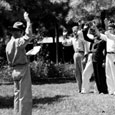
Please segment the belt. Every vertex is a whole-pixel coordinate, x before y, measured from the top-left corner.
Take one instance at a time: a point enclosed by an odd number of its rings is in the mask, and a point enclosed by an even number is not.
[[[19,64],[11,65],[11,67],[22,66],[27,65],[29,63],[25,63],[23,64]]]
[[[115,52],[107,52],[107,54],[115,54]]]
[[[89,51],[88,54],[93,53],[92,51]]]
[[[75,51],[75,53],[84,53],[84,51]]]

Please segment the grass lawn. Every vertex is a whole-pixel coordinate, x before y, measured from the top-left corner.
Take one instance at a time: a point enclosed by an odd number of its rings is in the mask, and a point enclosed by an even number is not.
[[[91,94],[81,94],[77,93],[77,84],[75,83],[61,83],[59,84],[48,84],[36,85],[32,85],[33,97],[33,104],[32,115],[115,115],[115,96],[109,95],[89,93]],[[0,85],[0,115],[13,115],[13,85]]]

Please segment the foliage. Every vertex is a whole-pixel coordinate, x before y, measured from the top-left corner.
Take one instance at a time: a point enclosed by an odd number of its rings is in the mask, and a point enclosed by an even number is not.
[[[21,20],[24,21],[23,17],[23,13],[26,9],[27,12],[29,12],[31,20],[32,20],[34,32],[35,32],[36,28],[44,27],[45,29],[45,34],[47,35],[54,36],[55,31],[55,23],[57,23],[59,27],[61,25],[66,25],[66,21],[68,22],[72,20],[74,22],[75,22],[80,18],[84,17],[90,14],[95,14],[106,8],[107,9],[113,7],[115,4],[115,0],[76,0],[44,0],[46,1],[40,0],[5,0],[1,0],[0,5],[0,14],[2,18],[2,19],[0,22],[4,24],[3,26],[6,25],[5,27],[12,25],[13,22],[17,20]],[[3,22],[7,22],[6,24]],[[47,18],[47,22],[46,20]]]
[[[6,59],[5,48],[5,44],[4,44],[0,42],[0,68],[6,64]]]
[[[32,82],[34,83],[39,82],[40,79],[47,80],[53,79],[57,79],[57,80],[65,78],[65,79],[67,78],[69,79],[74,78],[74,69],[73,65],[67,64],[57,64],[59,65],[52,63],[54,62],[48,62],[48,63],[41,60],[37,61],[35,61],[31,63],[31,72]]]
[[[9,82],[13,82],[13,80],[11,76],[12,70],[9,66],[2,66],[4,67],[0,68],[0,83]]]
[[[0,43],[0,61],[4,63],[3,64],[7,63],[2,60],[6,60],[5,56],[3,51],[5,42],[6,36],[8,33],[8,26],[12,26],[13,23],[18,20],[25,22],[23,18],[23,12],[26,10],[28,12],[32,22],[33,32],[36,38],[34,42],[38,42],[36,41],[39,40],[43,39],[44,36],[51,36],[54,38],[55,38],[57,34],[58,37],[61,33],[62,25],[66,27],[66,26],[70,24],[75,23],[80,19],[85,17],[85,19],[89,19],[90,16],[91,16],[90,20],[94,18],[91,18],[98,13],[102,16],[100,16],[103,20],[105,17],[105,13],[102,13],[103,8],[104,9],[109,10],[107,9],[111,8],[108,13],[109,14],[112,16],[113,16],[114,10],[115,0],[69,0],[1,0],[0,3],[0,32],[1,30],[0,37],[0,42],[2,38],[3,39],[2,44],[3,42],[2,46]],[[43,68],[40,68],[32,72],[39,74],[41,71],[41,75],[38,76],[44,76],[44,77],[48,76],[52,76],[50,74],[54,68],[54,70],[56,75],[54,76],[63,76],[63,75],[56,72],[61,69],[60,68],[60,66],[58,69],[59,64],[58,66],[54,64],[46,64],[43,60],[38,62],[40,63],[36,65],[42,64],[39,66],[43,66],[44,69],[42,70],[47,71],[44,75],[44,72],[41,70],[39,70]],[[63,70],[62,67],[61,70]]]
[[[60,64],[58,65],[51,62],[45,62],[42,60],[37,60],[39,61],[34,61],[30,63],[31,74],[32,82],[34,83],[43,82],[40,80],[46,80],[48,81],[53,80],[57,80],[58,83],[58,80],[65,79],[73,79],[74,77],[74,66],[71,64]],[[0,68],[0,83],[3,82],[13,82],[13,80],[11,76],[12,70],[13,69],[8,66],[3,66],[5,67]]]
[[[70,20],[76,21],[75,22],[79,20],[80,18],[85,17],[88,15],[91,16],[88,14],[93,14],[95,16],[100,14],[102,10],[111,8],[111,7],[115,6],[115,0],[100,0],[102,1],[98,0],[71,0],[69,5],[70,7],[70,9],[66,18],[66,19],[69,23]]]
[[[11,8],[11,7],[9,3],[3,0],[1,0],[0,3],[0,10],[9,10],[10,12]]]

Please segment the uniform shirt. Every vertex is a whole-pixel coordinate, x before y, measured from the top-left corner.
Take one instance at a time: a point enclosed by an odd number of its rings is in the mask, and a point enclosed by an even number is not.
[[[6,54],[8,62],[9,65],[13,66],[23,64],[29,63],[28,62],[26,54],[25,47],[31,39],[28,35],[26,35],[22,37],[15,39],[12,35],[11,39],[8,43],[6,47]]]
[[[87,27],[88,28],[84,28],[83,31],[83,35],[85,40],[89,43],[88,46],[88,52],[91,52],[92,51],[92,47],[94,43],[94,36],[92,34],[88,34],[89,28]]]
[[[69,37],[69,39],[64,39],[64,41],[62,41],[62,44],[65,46],[72,46],[73,45],[74,52],[83,51],[85,51],[85,43],[80,32],[79,33],[78,38],[74,37]]]
[[[104,33],[106,34],[100,34],[100,38],[106,41],[107,43],[107,47],[106,45],[107,49],[107,52],[115,52],[115,35],[111,34],[109,34],[111,33],[107,31],[107,32]]]
[[[105,60],[105,56],[104,51],[106,51],[106,41],[102,40],[98,40],[94,42],[93,47],[93,52],[94,50],[92,57],[92,61],[95,62],[99,62],[97,63],[101,62],[101,63]]]
[[[62,42],[63,45],[65,46],[69,46],[73,45],[74,52],[83,51],[84,51],[84,44],[83,40],[81,40],[73,37],[68,39],[67,39]]]
[[[91,39],[88,35],[87,37],[88,29],[89,28],[87,28],[83,30],[84,39],[88,41],[88,42],[92,42],[91,43],[90,51],[93,53],[92,57],[92,61],[95,62],[103,62],[104,58],[105,60],[105,56],[103,52],[104,51],[106,51],[106,42],[103,40],[95,38],[96,39]]]

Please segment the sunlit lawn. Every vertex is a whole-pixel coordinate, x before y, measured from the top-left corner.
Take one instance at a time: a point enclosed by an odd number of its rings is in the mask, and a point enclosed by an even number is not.
[[[98,94],[92,94],[94,93],[86,94],[78,94],[77,91],[77,84],[75,83],[62,83],[58,84],[52,84],[34,85],[32,86],[33,94],[33,104],[32,115],[115,115],[115,96],[110,95]],[[0,88],[0,115],[13,115],[13,85],[1,85]]]

